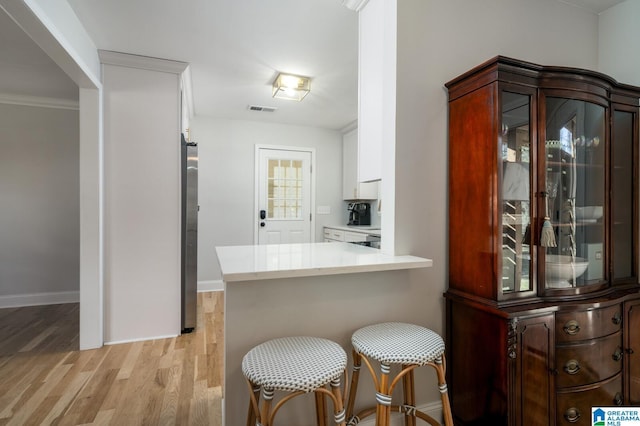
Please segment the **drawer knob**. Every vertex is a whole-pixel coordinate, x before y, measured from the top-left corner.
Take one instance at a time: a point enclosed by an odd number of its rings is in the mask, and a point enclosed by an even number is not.
[[[577,408],[573,407],[568,409],[567,409],[564,414],[565,419],[570,423],[575,423],[579,420],[581,415],[579,410]]]
[[[620,406],[623,404],[623,400],[622,396],[618,391],[615,396],[613,401],[615,405]]]
[[[564,369],[565,372],[570,375],[574,375],[578,373],[580,371],[581,367],[578,361],[574,359],[571,359],[565,364]]]
[[[576,335],[580,330],[580,328],[579,323],[575,320],[571,320],[566,323],[565,324],[563,328],[564,332],[569,335]]]
[[[622,320],[622,317],[620,312],[616,312],[616,313],[612,318],[612,323],[616,325],[617,325],[621,324]]]
[[[612,359],[615,361],[619,361],[622,359],[623,355],[623,351],[621,347],[618,347],[612,356]]]

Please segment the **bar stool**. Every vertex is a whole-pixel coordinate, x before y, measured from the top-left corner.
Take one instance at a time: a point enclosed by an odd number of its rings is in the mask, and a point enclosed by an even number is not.
[[[247,426],[272,426],[276,414],[283,404],[295,397],[306,393],[315,392],[317,426],[325,426],[325,395],[333,402],[334,419],[336,424],[345,426],[344,398],[347,392],[342,393],[340,384],[342,375],[346,377],[347,356],[343,348],[335,342],[322,338],[302,336],[280,338],[267,341],[251,349],[244,357],[242,363],[242,370],[248,385],[250,394],[249,410],[247,420]],[[275,390],[290,393],[284,396],[272,407]],[[261,391],[263,399],[261,411],[259,405]],[[330,391],[325,387],[330,384]]]
[[[453,426],[452,415],[447,390],[445,375],[445,347],[442,338],[431,330],[417,325],[395,322],[391,322],[367,326],[357,330],[352,334],[353,356],[353,372],[347,407],[348,425],[355,425],[364,418],[376,412],[376,426],[389,426],[391,411],[405,413],[405,426],[415,426],[417,417],[433,425],[440,425],[437,421],[427,414],[416,409],[415,400],[414,369],[421,366],[432,366],[436,371],[443,409],[444,421],[445,426]],[[353,410],[358,385],[361,360],[365,363],[372,376],[376,390],[376,406],[361,411],[354,416]],[[404,403],[400,405],[392,405],[392,393],[400,378],[403,383]],[[393,378],[389,377],[392,364],[400,364],[400,372]],[[380,365],[381,377],[377,376],[370,360],[376,360]]]

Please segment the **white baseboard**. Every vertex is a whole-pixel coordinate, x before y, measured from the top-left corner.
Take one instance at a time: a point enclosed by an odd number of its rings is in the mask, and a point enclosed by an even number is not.
[[[178,336],[176,335],[161,335],[163,336],[145,337],[141,338],[129,339],[114,341],[106,341],[105,340],[104,345],[113,345],[127,343],[142,342],[140,341],[158,340],[163,339],[174,338]]]
[[[442,405],[440,401],[436,401],[422,405],[417,407],[418,410],[423,412],[432,417],[438,421],[442,424],[443,421],[442,416]],[[404,426],[404,415],[400,413],[392,413],[390,426]],[[375,413],[358,423],[358,426],[375,426]],[[425,423],[419,420],[418,423]]]
[[[24,307],[29,306],[48,305],[70,303],[78,303],[80,299],[79,291],[68,291],[66,292],[49,292],[30,294],[25,294],[0,296],[0,308]]]
[[[209,280],[207,281],[198,281],[197,286],[197,292],[224,291],[224,284],[222,280]]]

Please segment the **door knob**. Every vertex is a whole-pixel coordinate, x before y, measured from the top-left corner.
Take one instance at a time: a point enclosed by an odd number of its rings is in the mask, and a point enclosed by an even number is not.
[[[260,225],[261,227],[265,227],[266,226],[265,222],[261,222]]]

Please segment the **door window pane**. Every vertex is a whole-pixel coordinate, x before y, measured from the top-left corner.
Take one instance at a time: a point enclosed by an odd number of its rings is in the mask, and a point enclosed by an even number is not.
[[[267,189],[267,217],[270,219],[302,219],[302,160],[276,159],[268,159],[268,166]]]

